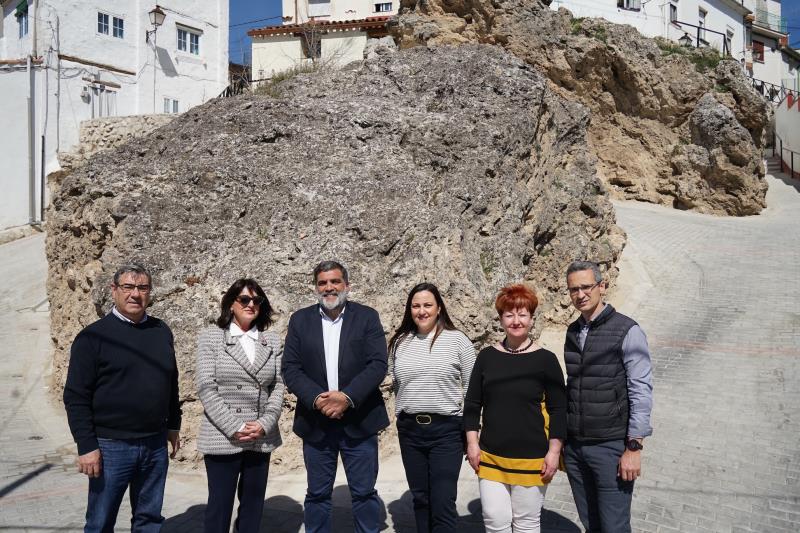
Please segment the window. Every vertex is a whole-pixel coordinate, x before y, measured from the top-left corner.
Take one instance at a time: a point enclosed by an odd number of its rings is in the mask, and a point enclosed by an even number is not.
[[[698,25],[700,29],[698,30],[700,39],[706,40],[706,32],[703,30],[706,26],[706,19],[707,13],[704,9],[700,8],[698,14]]]
[[[29,20],[27,11],[22,15],[18,17],[18,21],[19,37],[21,39],[27,35],[29,30]]]
[[[180,51],[188,52],[195,55],[199,55],[200,49],[200,33],[195,31],[179,27],[177,31],[177,49]]]
[[[617,4],[618,8],[626,9],[631,10],[637,10],[637,11],[641,9],[641,0],[617,0]]]
[[[113,36],[120,39],[124,38],[124,20],[117,17],[113,17]]]
[[[116,92],[103,85],[91,87],[90,98],[91,98],[92,114],[92,118],[114,116],[117,114],[116,107]]]
[[[671,23],[672,22],[677,22],[678,18],[678,6],[675,4],[671,3],[669,13]]]
[[[98,12],[97,17],[97,32],[101,34],[108,35],[109,33],[109,15],[102,13]]]
[[[308,0],[308,16],[312,17],[331,16],[331,4],[330,0]]]
[[[179,101],[176,99],[164,98],[164,113],[179,113]]]
[[[384,3],[379,3],[375,4],[375,12],[390,12],[392,9],[392,4],[391,2],[388,2]]]
[[[732,42],[734,35],[734,30],[726,27],[725,45],[725,49],[723,50],[724,54],[729,56],[732,55]]]
[[[764,61],[764,43],[759,41],[753,40],[752,43],[752,51],[753,61],[763,63]]]
[[[17,19],[18,25],[18,35],[20,39],[21,39],[27,35],[29,30],[29,23],[28,8],[27,1],[23,1],[18,4],[16,8],[15,15]]]

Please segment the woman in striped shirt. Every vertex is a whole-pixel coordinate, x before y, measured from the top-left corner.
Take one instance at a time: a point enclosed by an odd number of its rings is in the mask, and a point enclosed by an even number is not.
[[[496,299],[495,306],[507,337],[501,342],[480,351],[472,373],[464,409],[468,461],[479,477],[479,488],[486,531],[493,533],[538,533],[540,529],[540,515],[546,488],[558,469],[561,447],[566,434],[566,393],[563,373],[555,354],[538,346],[529,336],[538,299],[532,289],[520,284],[503,288]]]
[[[398,433],[403,463],[412,497],[417,529],[420,533],[435,533],[456,532],[457,523],[456,499],[458,478],[464,452],[462,416],[463,399],[475,359],[475,350],[469,339],[453,325],[436,285],[421,282],[409,293],[402,322],[389,343],[394,360],[393,373]]]

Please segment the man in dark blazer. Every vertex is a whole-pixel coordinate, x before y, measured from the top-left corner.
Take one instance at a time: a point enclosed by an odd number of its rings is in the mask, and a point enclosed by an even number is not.
[[[292,316],[289,323],[282,365],[285,386],[298,397],[293,429],[302,439],[308,484],[304,505],[304,526],[307,533],[327,533],[331,531],[331,496],[339,457],[341,453],[351,495],[355,532],[371,533],[379,531],[380,502],[375,487],[378,470],[378,445],[377,432],[388,426],[389,422],[379,386],[387,374],[387,351],[385,335],[377,312],[370,307],[347,301],[349,289],[348,272],[344,266],[334,261],[324,261],[315,267],[313,276],[318,304],[297,311]]]

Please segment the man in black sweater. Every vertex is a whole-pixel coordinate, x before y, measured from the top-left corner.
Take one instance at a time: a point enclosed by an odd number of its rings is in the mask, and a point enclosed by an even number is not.
[[[85,533],[113,531],[121,501],[129,485],[132,511],[131,532],[158,532],[164,519],[161,512],[168,464],[167,441],[171,444],[173,458],[180,447],[179,436],[181,413],[178,396],[178,373],[171,331],[162,321],[146,314],[153,278],[140,264],[123,265],[115,274],[111,287],[114,306],[109,314],[83,329],[73,342],[68,373],[63,396],[70,428],[78,447],[78,470],[89,477],[89,495],[86,516]]]

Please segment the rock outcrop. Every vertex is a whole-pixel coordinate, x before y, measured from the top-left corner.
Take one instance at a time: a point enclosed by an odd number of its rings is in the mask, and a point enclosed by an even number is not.
[[[543,72],[564,96],[581,102],[593,111],[588,139],[598,160],[598,174],[616,196],[716,214],[746,215],[757,213],[764,207],[765,188],[762,165],[749,159],[742,164],[711,160],[708,169],[686,173],[678,171],[672,162],[675,152],[692,142],[687,121],[703,96],[710,93],[734,112],[725,119],[742,125],[750,132],[750,152],[758,154],[771,108],[749,86],[737,62],[720,60],[715,51],[687,49],[667,41],[645,38],[630,26],[616,25],[600,19],[575,19],[565,8],[555,12],[538,0],[405,0],[393,30],[402,48],[424,45],[430,47],[471,42],[496,43]]]
[[[73,335],[110,308],[109,281],[117,264],[138,259],[155,272],[154,316],[163,317],[175,331],[187,436],[195,433],[201,411],[193,386],[195,335],[216,317],[221,293],[239,276],[252,276],[261,281],[279,314],[276,329],[282,334],[291,311],[313,302],[310,271],[320,259],[337,258],[351,267],[353,298],[377,307],[389,332],[398,326],[408,288],[424,279],[438,284],[458,325],[477,343],[498,335],[492,303],[498,287],[526,279],[538,288],[542,302],[538,323],[563,322],[570,313],[562,272],[571,259],[593,257],[612,271],[625,241],[604,188],[595,173],[595,160],[587,146],[588,108],[557,96],[534,68],[496,46],[470,45],[458,47],[418,48],[381,55],[344,71],[301,74],[276,86],[280,98],[249,96],[215,100],[186,112],[152,134],[95,156],[63,178],[47,218],[48,291],[55,353],[55,384],[61,386]],[[293,403],[289,397],[281,424],[286,443],[275,456],[280,468],[299,464],[298,444],[289,431]],[[191,438],[183,457],[193,457]]]

